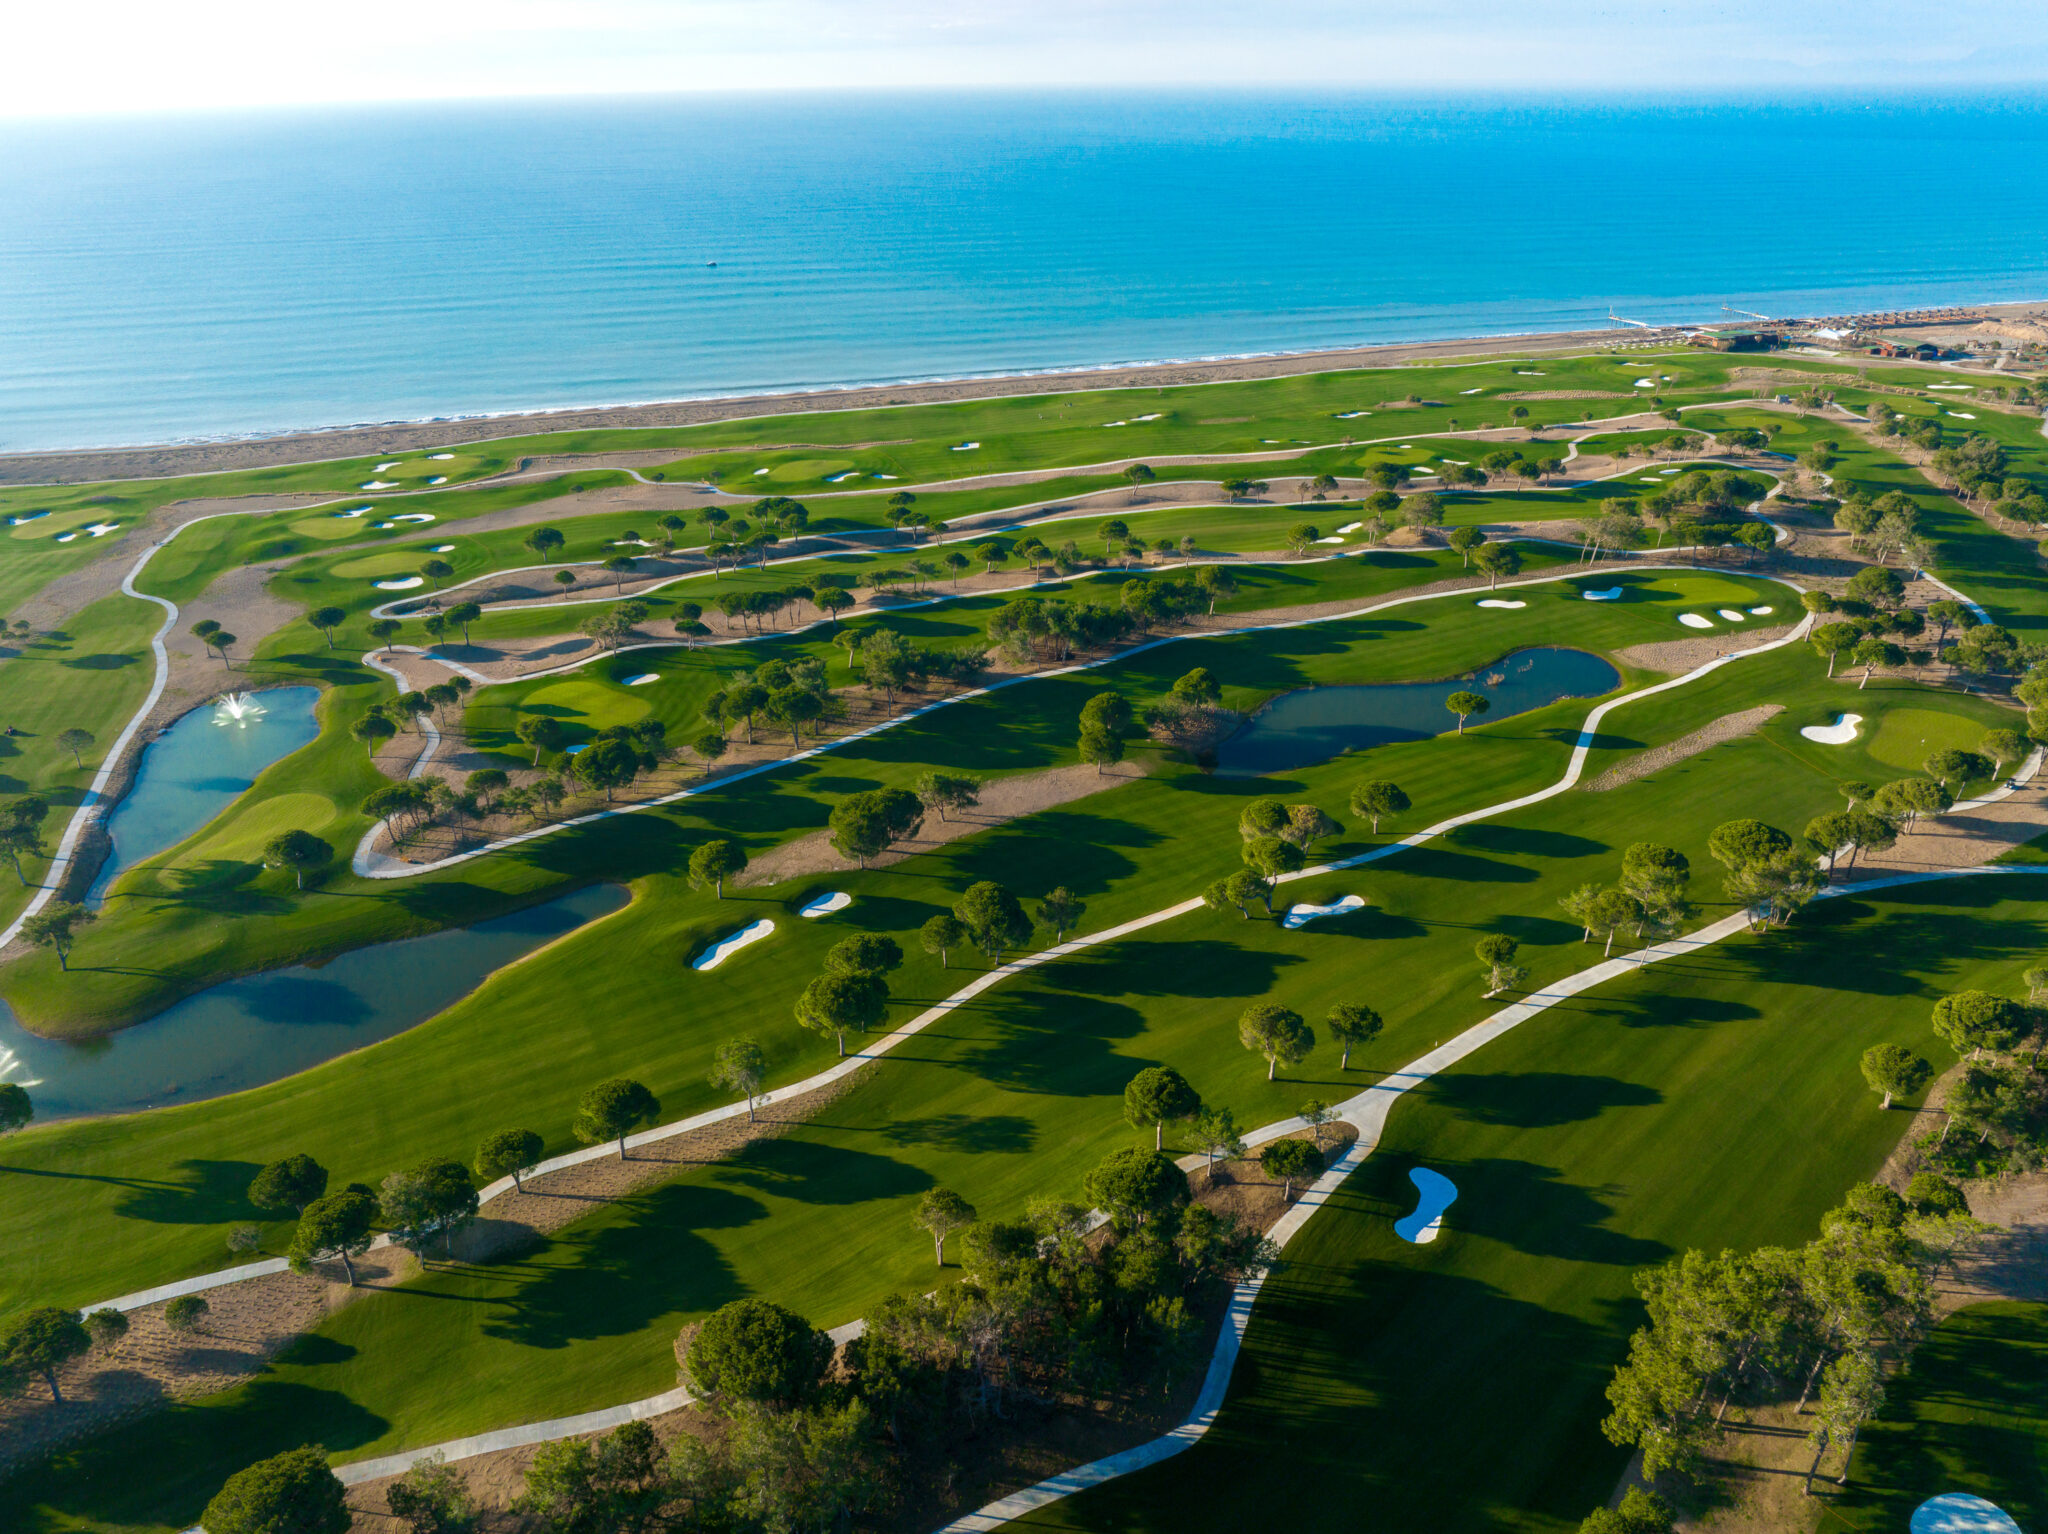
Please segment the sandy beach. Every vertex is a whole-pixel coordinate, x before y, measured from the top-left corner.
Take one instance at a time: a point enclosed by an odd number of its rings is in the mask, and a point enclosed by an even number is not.
[[[1653,330],[1622,328],[1467,338],[1179,362],[698,399],[355,426],[222,441],[0,455],[0,484],[70,483],[204,474],[331,459],[391,455],[555,431],[676,427],[751,417],[1068,392],[1213,383],[1451,360],[1464,356],[1553,353],[1622,343],[1673,342],[1684,333],[1676,327]],[[2042,301],[1962,307],[1882,316],[1885,330],[1904,333],[1955,334],[1987,321],[2011,321],[2041,314]]]

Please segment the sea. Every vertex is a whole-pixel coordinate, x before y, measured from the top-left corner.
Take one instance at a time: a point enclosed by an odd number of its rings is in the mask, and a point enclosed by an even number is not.
[[[748,94],[422,105],[0,123],[0,451],[233,437],[339,425],[1317,349],[1375,342],[2048,298],[2048,99],[2036,94],[1679,98],[1133,91]]]

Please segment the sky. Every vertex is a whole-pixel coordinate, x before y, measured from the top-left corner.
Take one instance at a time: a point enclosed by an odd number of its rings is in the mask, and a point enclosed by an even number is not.
[[[788,89],[1173,85],[1287,87],[1671,90],[1866,85],[1894,88],[2048,83],[2048,7],[2039,0],[1611,0],[1173,0],[304,0],[281,6],[273,0],[73,0],[17,7],[8,25],[12,70],[0,116],[30,118],[384,101]]]

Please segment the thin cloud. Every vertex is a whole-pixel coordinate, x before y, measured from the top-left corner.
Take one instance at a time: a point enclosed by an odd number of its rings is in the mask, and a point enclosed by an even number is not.
[[[11,80],[0,114],[19,117],[323,103],[570,94],[1068,85],[1661,90],[1852,84],[1901,87],[2048,81],[2048,8],[2021,0],[1800,0],[1697,0],[1539,8],[1520,0],[1230,0],[622,0],[362,0],[283,7],[246,0],[204,0],[172,10],[150,0],[103,0],[96,4],[28,6],[11,23],[15,57],[47,61]]]

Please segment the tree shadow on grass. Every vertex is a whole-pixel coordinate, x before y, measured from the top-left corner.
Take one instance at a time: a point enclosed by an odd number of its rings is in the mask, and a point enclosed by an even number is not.
[[[750,1142],[738,1157],[719,1164],[714,1176],[720,1185],[736,1185],[799,1203],[841,1205],[893,1198],[921,1191],[932,1185],[927,1173],[898,1159],[833,1143],[824,1137],[838,1132],[822,1125],[819,1137],[789,1136]]]
[[[1487,1124],[1524,1128],[1549,1128],[1596,1117],[1609,1108],[1650,1106],[1664,1101],[1661,1091],[1611,1077],[1555,1072],[1504,1074],[1471,1074],[1456,1072],[1434,1078],[1423,1090],[1453,1113]]]
[[[1584,1187],[1567,1180],[1560,1169],[1511,1158],[1489,1158],[1439,1167],[1459,1188],[1459,1198],[1445,1218],[1447,1226],[1504,1244],[1530,1255],[1633,1268],[1664,1261],[1672,1253],[1666,1245],[1605,1228],[1617,1189]]]
[[[1145,1018],[1134,1006],[1097,998],[1032,990],[1016,990],[988,1010],[988,1020],[979,1031],[982,1042],[965,1041],[955,1054],[958,1066],[1008,1091],[1069,1096],[1120,1096],[1134,1068],[1131,1061],[1114,1051],[1111,1042],[1135,1038],[1145,1033]]]
[[[1150,1527],[1160,1508],[1200,1513],[1202,1523],[1336,1534],[1359,1527],[1358,1508],[1372,1507],[1371,1527],[1448,1534],[1490,1534],[1508,1522],[1568,1528],[1611,1487],[1623,1456],[1600,1441],[1601,1395],[1623,1336],[1460,1271],[1453,1245],[1411,1246],[1393,1237],[1383,1217],[1390,1208],[1341,1219],[1343,1230],[1313,1244],[1266,1285],[1222,1414],[1198,1451],[1089,1493],[1090,1527]],[[1413,1208],[1413,1190],[1402,1176],[1403,1208]]]
[[[1597,855],[1611,850],[1608,844],[1583,837],[1532,826],[1482,822],[1458,828],[1451,836],[1457,845],[1478,852],[1513,857],[1533,857],[1567,859]]]
[[[65,1528],[191,1527],[230,1472],[311,1441],[341,1454],[377,1440],[391,1425],[339,1392],[266,1376],[198,1402],[180,1403],[93,1438],[9,1481],[0,1528],[41,1531]]]
[[[482,1326],[485,1334],[532,1348],[559,1349],[578,1341],[633,1334],[676,1311],[712,1310],[746,1293],[722,1251],[700,1233],[707,1230],[731,1230],[763,1220],[768,1212],[758,1199],[692,1177],[637,1195],[592,1229],[571,1228],[551,1238],[539,1257],[520,1263],[456,1269],[454,1276],[468,1288],[470,1278],[511,1280],[488,1296],[434,1288],[426,1281],[406,1285],[395,1293],[407,1297],[478,1299],[494,1310]]]
[[[1472,852],[1460,851],[1436,841],[1406,850],[1401,856],[1400,872],[1405,876],[1462,883],[1524,884],[1538,881],[1542,876],[1539,871],[1501,857],[1491,857]]]
[[[1217,938],[1197,938],[1176,942],[1129,938],[1114,944],[1114,951],[1088,950],[1061,963],[1055,975],[1061,990],[1083,996],[1159,996],[1238,999],[1263,996],[1273,989],[1282,971],[1309,962],[1303,954],[1265,952]]]
[[[154,1223],[205,1225],[257,1218],[246,1193],[262,1164],[239,1160],[190,1159],[177,1164],[170,1179],[151,1185],[134,1186],[115,1208],[117,1217]]]
[[[966,1151],[981,1154],[1026,1154],[1037,1145],[1037,1125],[1018,1115],[975,1115],[952,1113],[894,1122],[879,1131],[886,1140],[903,1145],[932,1145],[948,1151]]]

